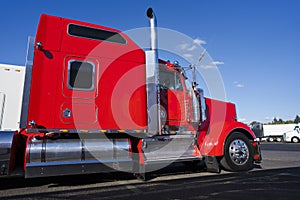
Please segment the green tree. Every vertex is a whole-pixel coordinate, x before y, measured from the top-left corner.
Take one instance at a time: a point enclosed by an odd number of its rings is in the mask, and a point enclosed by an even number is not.
[[[278,121],[276,117],[275,116],[272,122],[272,124],[278,124]]]
[[[299,115],[296,115],[294,122],[294,123],[298,123],[296,124],[300,123],[300,119]]]
[[[255,124],[260,123],[256,121],[253,121],[249,124],[252,126]]]

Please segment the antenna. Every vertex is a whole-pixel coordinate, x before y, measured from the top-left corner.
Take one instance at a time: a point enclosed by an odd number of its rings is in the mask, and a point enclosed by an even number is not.
[[[196,81],[196,75],[195,73],[196,67],[201,61],[204,57],[206,53],[206,49],[204,49],[202,53],[200,55],[196,63],[195,64],[190,66],[190,67],[192,70],[192,86],[195,87],[198,85]]]

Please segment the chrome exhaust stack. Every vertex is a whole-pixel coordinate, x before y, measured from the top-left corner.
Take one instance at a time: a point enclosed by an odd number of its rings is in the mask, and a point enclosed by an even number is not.
[[[150,26],[150,50],[145,51],[146,57],[146,77],[147,101],[148,123],[148,131],[149,136],[160,134],[161,130],[160,109],[160,101],[159,78],[159,66],[158,62],[157,41],[157,35],[156,18],[152,8],[147,9],[147,17],[149,18]]]
[[[155,50],[156,52],[157,48],[157,29],[156,31],[157,23],[156,18],[155,16],[152,8],[149,8],[147,11],[147,17],[149,18],[150,24],[150,42],[151,40],[150,50]]]

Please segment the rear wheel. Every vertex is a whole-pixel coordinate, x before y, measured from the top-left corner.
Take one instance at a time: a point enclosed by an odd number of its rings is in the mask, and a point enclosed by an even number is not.
[[[253,148],[249,139],[243,134],[239,132],[233,132],[227,139],[225,143],[224,151],[224,155],[220,161],[220,164],[226,169],[230,171],[245,171],[249,170],[252,166],[253,160],[253,154],[254,156]]]

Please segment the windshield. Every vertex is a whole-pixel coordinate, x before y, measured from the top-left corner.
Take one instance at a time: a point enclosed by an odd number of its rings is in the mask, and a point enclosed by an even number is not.
[[[177,72],[172,72],[160,71],[159,77],[159,81],[161,86],[162,87],[166,89],[175,90],[181,90],[183,89],[180,74]]]

